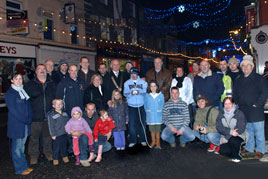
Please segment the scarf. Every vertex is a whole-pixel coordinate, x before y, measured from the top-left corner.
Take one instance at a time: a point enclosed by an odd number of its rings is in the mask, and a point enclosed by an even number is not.
[[[236,105],[234,105],[232,109],[229,111],[227,111],[224,107],[224,117],[228,120],[230,120],[234,115],[234,113],[236,109]]]
[[[185,75],[181,76],[183,77],[177,77],[176,75],[175,79],[177,80],[177,84],[176,87],[181,88],[182,86],[183,80],[184,82]]]
[[[21,98],[21,99],[25,99],[28,100],[30,98],[26,92],[23,88],[23,85],[19,86],[20,87],[13,85],[15,84],[11,84],[11,86],[14,90],[18,92]]]

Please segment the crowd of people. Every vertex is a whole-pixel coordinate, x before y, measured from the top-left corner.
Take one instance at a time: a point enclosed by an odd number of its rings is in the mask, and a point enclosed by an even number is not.
[[[75,165],[90,166],[91,161],[102,162],[102,153],[111,150],[112,146],[110,140],[112,135],[115,150],[125,150],[127,143],[130,148],[139,143],[143,146],[148,146],[153,149],[161,150],[161,139],[166,142],[172,147],[176,147],[176,137],[179,137],[179,147],[186,147],[187,143],[197,139],[210,144],[207,151],[228,156],[235,162],[240,162],[243,155],[254,155],[256,159],[261,159],[265,153],[264,117],[264,103],[268,96],[268,85],[265,79],[254,71],[254,65],[252,56],[246,55],[241,63],[234,57],[227,60],[223,59],[219,61],[219,68],[217,72],[212,71],[209,61],[193,62],[192,67],[192,72],[186,75],[183,66],[177,66],[174,79],[170,70],[163,67],[163,57],[155,57],[154,62],[154,67],[147,72],[146,77],[140,78],[138,69],[134,67],[131,61],[126,61],[126,71],[120,71],[120,61],[114,58],[111,62],[111,69],[109,73],[106,64],[102,63],[98,66],[98,72],[90,70],[88,57],[80,58],[80,68],[74,64],[70,64],[65,60],[61,60],[58,65],[58,70],[54,71],[54,60],[48,60],[43,64],[38,64],[35,70],[35,78],[24,85],[21,74],[15,73],[10,80],[12,84],[5,96],[5,100],[8,107],[8,136],[12,141],[11,154],[16,174],[26,175],[34,171],[29,166],[24,153],[26,141],[29,135],[28,153],[30,157],[30,165],[37,164],[41,149],[48,161],[53,161],[53,165],[59,165],[59,159],[68,164],[71,153],[75,156]],[[147,137],[147,124],[151,137]]]

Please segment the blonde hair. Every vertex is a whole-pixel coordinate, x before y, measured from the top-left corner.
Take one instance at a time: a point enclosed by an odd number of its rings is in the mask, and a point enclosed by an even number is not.
[[[111,106],[114,108],[116,103],[115,100],[115,94],[118,93],[119,93],[120,98],[119,101],[121,105],[123,101],[122,96],[122,95],[118,89],[114,89],[116,90],[113,90],[112,95],[112,102]]]
[[[63,104],[61,105],[64,105],[64,101],[63,100],[59,98],[54,98],[56,99],[53,99],[52,103],[53,105],[57,102],[55,101],[59,101]]]
[[[101,85],[103,82],[102,77],[98,74],[94,74],[93,76],[92,74],[91,80],[91,84],[92,84],[95,78],[98,77],[99,77],[101,81]]]

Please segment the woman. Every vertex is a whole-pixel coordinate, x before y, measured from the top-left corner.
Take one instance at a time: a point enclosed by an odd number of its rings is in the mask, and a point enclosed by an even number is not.
[[[235,104],[235,103],[232,97],[226,97],[223,102],[224,108],[222,113],[221,111],[219,115],[218,115],[216,123],[216,127],[218,131],[222,136],[220,143],[221,143],[220,149],[219,153],[223,155],[229,156],[232,160],[234,162],[240,162],[242,158],[240,154],[241,145],[244,143],[247,137],[246,126],[246,119],[242,111],[239,110]]]
[[[102,79],[100,75],[98,74],[94,74],[91,79],[91,84],[86,88],[84,96],[84,103],[85,105],[89,103],[89,102],[93,102],[96,106],[96,110],[98,111],[101,109],[106,109],[109,107],[105,104],[107,103],[107,99],[105,97],[105,91],[102,85]]]
[[[220,135],[217,131],[216,126],[216,120],[219,113],[219,111],[211,106],[210,105],[208,99],[203,95],[201,94],[197,96],[197,104],[198,108],[196,112],[195,120],[194,125],[194,129],[193,131],[195,136],[205,143],[210,143],[210,146],[207,151],[210,152],[214,152],[215,154],[219,154],[220,147]]]
[[[8,126],[7,135],[11,140],[11,153],[12,159],[16,174],[27,175],[33,171],[33,169],[29,167],[24,153],[25,149],[25,145],[27,138],[30,134],[30,126],[32,119],[32,113],[30,105],[28,99],[30,98],[23,88],[22,81],[22,74],[16,73],[11,77],[11,82],[12,82],[11,86],[5,96],[5,101],[7,105],[8,109]]]

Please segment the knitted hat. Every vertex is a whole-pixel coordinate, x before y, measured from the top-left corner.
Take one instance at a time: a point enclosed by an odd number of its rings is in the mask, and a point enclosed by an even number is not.
[[[77,111],[80,112],[81,116],[82,116],[83,113],[80,107],[76,106],[77,107],[73,107],[71,112],[71,116],[73,116],[73,113]]]
[[[239,60],[237,58],[236,59],[234,55],[231,59],[230,57],[228,64],[239,64]]]
[[[138,75],[139,73],[138,69],[136,67],[132,67],[130,70],[130,74],[134,74]]]
[[[253,58],[251,55],[246,55],[243,57],[243,60],[240,64],[240,68],[243,64],[244,63],[250,63],[248,64],[252,65],[252,67],[254,67]]]
[[[58,67],[59,67],[64,64],[66,64],[69,68],[69,65],[67,61],[68,60],[62,59],[59,61]]]

